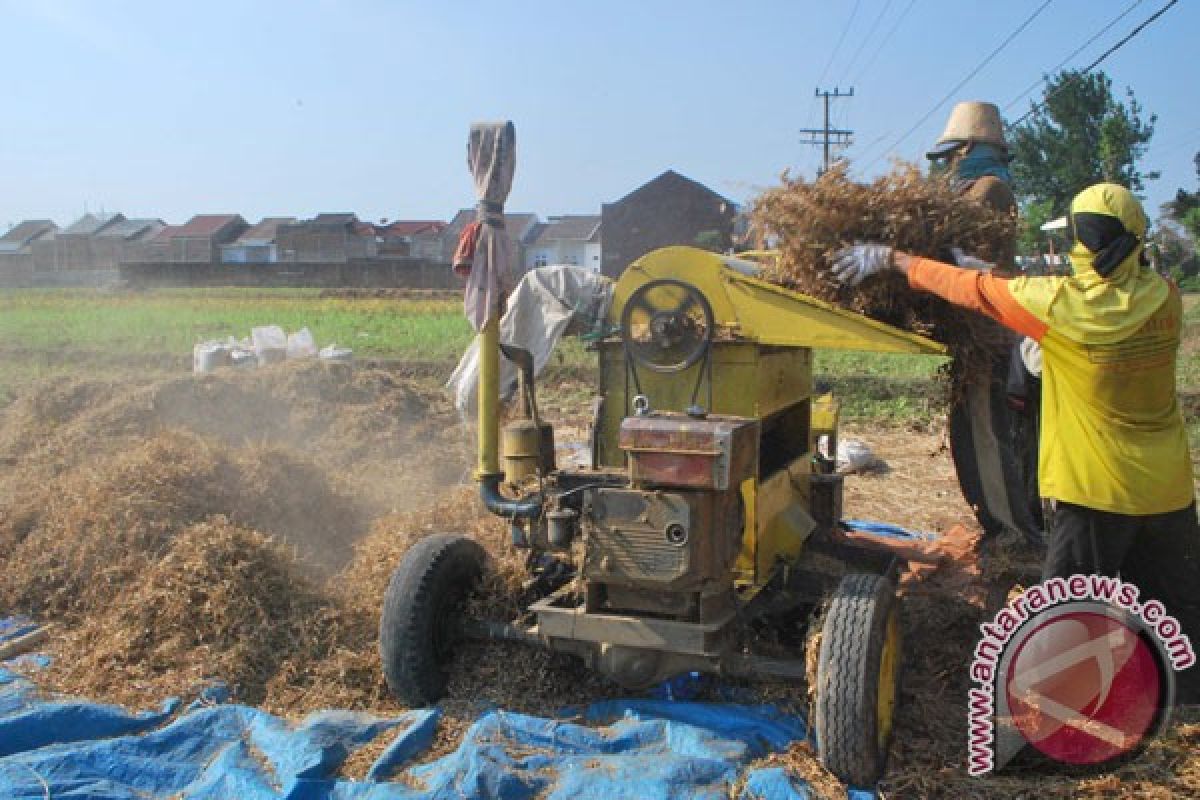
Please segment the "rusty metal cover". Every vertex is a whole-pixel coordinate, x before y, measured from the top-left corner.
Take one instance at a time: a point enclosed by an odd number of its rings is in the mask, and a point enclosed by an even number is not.
[[[752,476],[758,459],[759,423],[754,419],[716,415],[700,418],[674,413],[656,412],[624,419],[620,428],[619,445],[628,454],[632,485],[724,490],[738,487],[741,482]]]

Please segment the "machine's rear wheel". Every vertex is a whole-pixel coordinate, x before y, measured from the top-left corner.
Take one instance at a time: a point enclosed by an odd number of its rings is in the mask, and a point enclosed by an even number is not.
[[[875,783],[883,772],[892,733],[894,711],[897,698],[901,652],[898,611],[892,582],[885,578],[867,574],[852,574],[844,577],[835,591],[823,624],[818,662],[815,704],[815,730],[821,760],[830,771],[851,785],[869,786]]]
[[[429,705],[440,699],[446,689],[448,663],[460,638],[461,619],[467,598],[480,584],[487,562],[487,555],[478,542],[464,535],[444,533],[430,535],[414,544],[393,574],[385,595],[380,622],[380,650],[385,678],[392,693],[401,701],[411,706]]]

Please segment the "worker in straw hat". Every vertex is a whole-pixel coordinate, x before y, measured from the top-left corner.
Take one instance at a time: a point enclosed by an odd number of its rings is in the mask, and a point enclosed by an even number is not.
[[[1032,513],[1013,433],[1018,427],[1005,387],[1018,337],[998,325],[985,323],[973,333],[989,338],[996,354],[989,373],[966,373],[959,365],[953,377],[957,399],[949,415],[951,453],[963,496],[975,512],[989,546],[1002,542],[1008,549],[1035,555],[1033,570],[1043,545],[1041,530]],[[992,103],[969,101],[956,104],[940,137],[928,154],[934,173],[947,174],[967,202],[977,202],[1002,213],[1015,214],[1017,207],[1008,166],[1010,159],[998,108]],[[963,268],[988,269],[992,268],[954,246],[944,256]],[[1010,264],[1016,251],[1014,241],[996,260],[1001,264]]]
[[[949,172],[965,198],[981,203],[998,211],[1015,214],[1018,205],[1011,187],[1012,179],[1008,165],[1011,160],[1003,130],[999,109],[993,103],[966,101],[955,106],[940,137],[926,155],[931,162],[935,172]],[[1010,263],[1012,253],[1008,259],[1002,254],[998,261],[1003,264]]]
[[[1103,183],[1086,188],[1072,200],[1069,216],[1072,275],[1006,278],[906,254],[880,244],[858,245],[839,251],[833,271],[843,283],[856,284],[875,273],[895,269],[906,275],[909,285],[985,315],[1040,343],[1042,352],[1042,424],[1039,461],[1041,494],[1050,500],[1047,520],[1050,538],[1042,579],[1080,574],[1117,575],[1140,588],[1142,602],[1157,598],[1194,642],[1200,643],[1200,527],[1197,523],[1192,464],[1175,385],[1176,360],[1181,338],[1182,304],[1178,289],[1146,266],[1143,253],[1148,220],[1138,200],[1122,185]],[[1180,673],[1178,701],[1200,703],[1200,665]]]

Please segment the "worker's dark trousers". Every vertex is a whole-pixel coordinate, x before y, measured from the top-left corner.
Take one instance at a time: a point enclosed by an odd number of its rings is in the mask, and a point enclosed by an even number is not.
[[[1042,546],[1041,529],[1029,514],[1012,437],[1012,411],[1008,404],[1006,384],[1010,355],[1006,351],[992,361],[992,375],[963,382],[961,396],[951,410],[949,420],[950,451],[963,497],[974,511],[986,537],[993,537],[1007,531],[1018,534],[1031,545]],[[997,326],[993,326],[1001,332],[992,335],[1007,335]]]
[[[1177,620],[1200,658],[1200,533],[1195,504],[1178,511],[1156,515],[1134,516],[1106,512],[1058,501],[1050,501],[1046,510],[1049,539],[1042,580],[1079,574],[1117,576],[1140,589],[1139,602],[1157,598]],[[1177,702],[1200,703],[1200,664],[1177,674]]]

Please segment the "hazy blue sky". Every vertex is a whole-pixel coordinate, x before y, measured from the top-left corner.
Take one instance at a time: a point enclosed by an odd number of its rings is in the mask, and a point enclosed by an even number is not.
[[[239,211],[252,221],[266,214],[310,215],[323,210],[354,210],[366,219],[447,217],[475,201],[464,162],[466,130],[472,119],[513,118],[518,132],[518,173],[508,208],[548,214],[593,212],[669,167],[740,201],[774,181],[785,167],[811,174],[819,162],[819,150],[800,144],[797,129],[821,124],[814,88],[854,85],[855,97],[834,103],[834,122],[858,132],[850,154],[868,175],[887,167],[880,156],[1043,1],[978,2],[958,0],[869,0],[837,2],[654,2],[466,2],[170,1],[0,0],[0,59],[4,84],[0,104],[0,228],[25,217],[47,216],[65,224],[88,208],[182,221],[195,212]],[[1119,91],[1129,86],[1160,121],[1145,167],[1163,172],[1147,193],[1152,212],[1180,186],[1196,188],[1192,156],[1200,147],[1200,3],[1184,0],[1104,64]],[[1130,4],[1132,0],[1057,0],[952,99],[992,100],[1003,107]],[[1115,28],[1070,63],[1084,65],[1167,1],[1144,0]],[[952,100],[896,147],[898,155],[915,159],[940,132]],[[1008,111],[1013,118],[1029,107],[1026,99]]]

